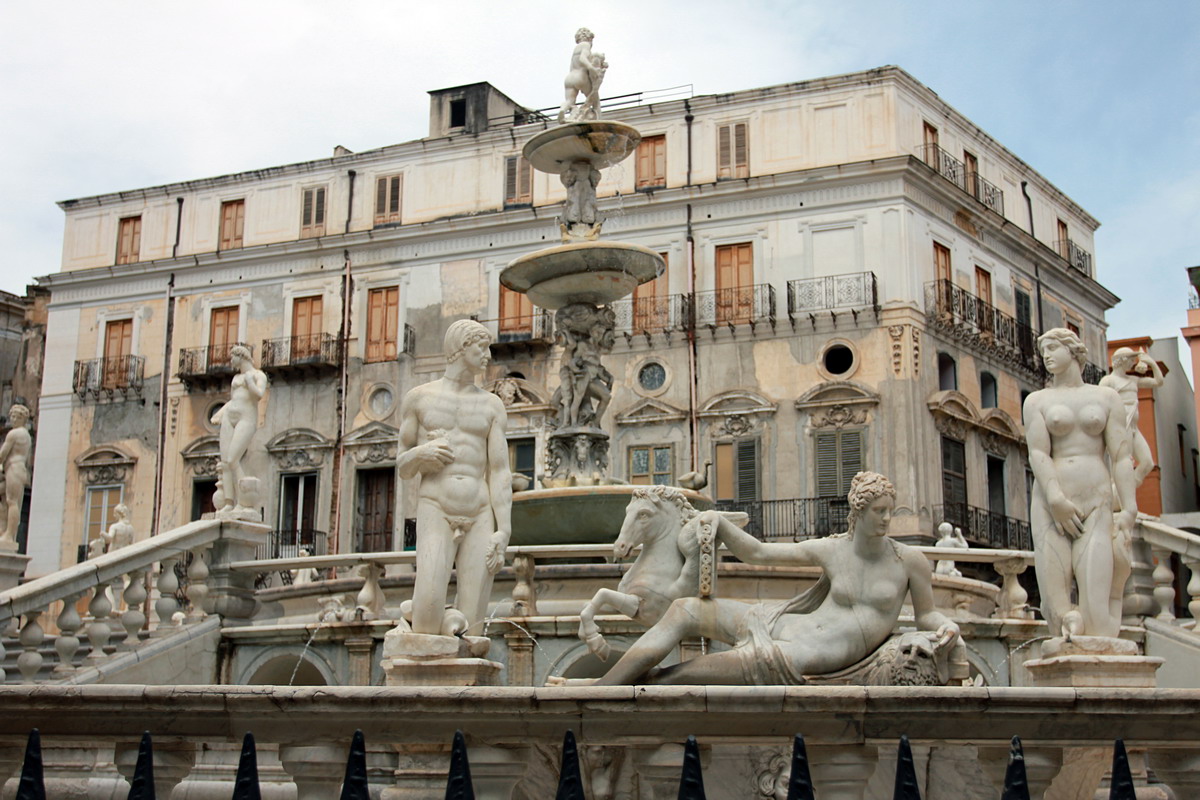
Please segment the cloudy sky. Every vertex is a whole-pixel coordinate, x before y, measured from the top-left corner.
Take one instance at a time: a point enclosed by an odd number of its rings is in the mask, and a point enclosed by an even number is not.
[[[57,200],[326,157],[338,143],[356,151],[421,137],[427,127],[428,90],[486,80],[526,106],[556,105],[574,29],[587,24],[611,63],[604,93],[613,95],[690,84],[697,95],[735,90],[899,64],[1057,185],[1103,223],[1095,244],[1098,278],[1124,299],[1109,315],[1109,336],[1174,336],[1185,321],[1187,266],[1200,264],[1200,7],[1198,0],[1009,0],[1005,2],[868,0],[566,2],[297,0],[106,0],[27,3],[0,1],[0,231],[9,257],[0,271],[0,288],[19,293],[34,277],[58,270],[63,226]]]

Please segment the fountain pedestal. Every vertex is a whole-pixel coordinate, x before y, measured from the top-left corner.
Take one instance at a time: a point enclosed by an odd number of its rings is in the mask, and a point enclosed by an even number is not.
[[[490,647],[490,640],[486,637],[419,634],[398,627],[388,632],[384,638],[382,666],[387,686],[496,686],[502,664],[484,658]]]

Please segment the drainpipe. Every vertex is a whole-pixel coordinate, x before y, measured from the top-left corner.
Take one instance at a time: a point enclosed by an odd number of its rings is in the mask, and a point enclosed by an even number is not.
[[[1043,322],[1043,313],[1042,284],[1040,278],[1040,270],[1039,265],[1035,262],[1034,266],[1036,287],[1037,307],[1037,331],[1044,331]],[[1031,237],[1036,239],[1034,231],[1034,218],[1031,197],[1027,191],[1028,181],[1021,181],[1021,190],[1026,202],[1029,224],[1029,230]]]
[[[175,240],[172,249],[172,258],[177,258],[181,235],[181,228],[182,214],[184,201],[184,197],[176,197],[177,207],[177,214]]]
[[[160,519],[163,491],[163,477],[165,462],[166,429],[168,409],[168,388],[172,347],[174,316],[173,289],[176,276],[171,272],[167,285],[165,296],[166,309],[165,320],[164,345],[159,404],[158,437],[158,449],[155,474],[151,536],[157,535],[160,529]],[[182,209],[182,198],[178,198],[179,208]]]
[[[692,205],[688,202],[687,209],[686,236],[688,317],[686,325],[688,344],[689,397],[689,432],[691,443],[691,468],[694,472],[700,468],[698,432],[699,427],[697,401],[698,393],[697,346],[694,299],[696,282],[695,277],[694,240],[692,225]]]
[[[349,233],[352,216],[354,194],[356,174],[356,170],[348,170],[348,177],[349,181],[348,188],[348,200],[347,205],[346,220],[344,229],[344,233]]]
[[[692,127],[695,116],[691,113],[689,100],[685,98],[685,115],[684,119],[687,127],[686,144],[687,159],[686,176],[686,185],[690,186],[692,182]]]
[[[337,397],[337,411],[336,454],[332,467],[331,492],[331,509],[330,514],[332,547],[328,548],[331,553],[341,553],[340,546],[341,519],[343,503],[340,495],[342,482],[342,468],[344,456],[344,435],[346,423],[346,396],[348,389],[348,367],[349,341],[351,333],[351,294],[352,290],[351,261],[349,250],[343,250],[344,263],[344,272],[341,292],[342,298],[342,317],[339,334],[339,383]]]

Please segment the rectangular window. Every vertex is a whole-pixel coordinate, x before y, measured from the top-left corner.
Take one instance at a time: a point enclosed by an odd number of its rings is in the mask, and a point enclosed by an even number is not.
[[[965,447],[963,442],[942,436],[943,490],[944,516],[946,520],[963,527],[967,526],[967,485]]]
[[[116,260],[116,264],[122,264],[135,263],[139,261],[142,220],[141,215],[121,219],[119,223],[118,243]]]
[[[451,99],[449,105],[449,127],[454,128],[463,127],[466,125],[467,111],[467,102],[465,98]]]
[[[113,485],[111,486],[90,486],[87,490],[87,514],[85,530],[85,545],[107,531],[109,526],[116,520],[114,509],[122,502],[123,494],[123,485]]]
[[[1027,359],[1032,358],[1035,347],[1035,339],[1032,327],[1031,308],[1031,299],[1028,293],[1016,287],[1014,292],[1018,342],[1022,355]]]
[[[274,557],[296,557],[302,547],[314,552],[316,518],[318,495],[317,489],[318,473],[294,473],[280,475],[280,494],[276,541],[278,546]]]
[[[366,361],[370,362],[392,360],[397,357],[398,347],[398,323],[399,287],[394,287],[371,289],[368,294],[368,307]]]
[[[660,276],[636,287],[633,296],[633,332],[637,333],[667,330],[672,327],[670,303],[667,295],[668,287],[667,253],[660,253],[664,261],[664,271]]]
[[[754,318],[753,252],[751,243],[718,246],[716,250],[717,324],[745,322]]]
[[[238,342],[239,320],[239,307],[233,306],[222,308],[215,308],[211,310],[209,344],[208,367],[228,365],[230,360],[230,351],[233,345]]]
[[[393,524],[395,500],[395,469],[391,467],[372,469],[361,469],[357,471],[357,500],[355,542],[356,552],[384,552],[392,550]]]
[[[291,354],[293,359],[306,358],[316,356],[320,351],[320,341],[322,330],[323,297],[319,295],[293,299]]]
[[[671,445],[629,447],[629,482],[635,485],[671,485],[673,481],[673,458]]]
[[[922,139],[925,161],[936,169],[939,165],[938,152],[938,144],[939,140],[937,128],[928,122],[923,122],[923,126]]]
[[[935,279],[941,281],[952,281],[953,277],[951,262],[951,253],[949,248],[935,241],[933,245],[935,268]]]
[[[505,206],[527,205],[532,203],[532,166],[523,156],[511,156],[506,159],[505,182]]]
[[[656,135],[642,138],[638,146],[636,154],[636,188],[644,189],[666,186],[666,135]]]
[[[521,474],[527,477],[532,485],[535,478],[535,456],[536,450],[534,438],[510,439],[508,445],[510,465],[510,470],[515,474]]]
[[[216,490],[216,479],[198,479],[193,482],[191,521],[199,521],[204,514],[215,512],[214,498]]]
[[[502,336],[531,335],[533,328],[533,306],[527,295],[509,289],[501,284],[499,292],[499,332]]]
[[[1177,424],[1177,432],[1181,473],[1186,480],[1187,474],[1187,466],[1185,446],[1185,437],[1186,427],[1182,424]]]
[[[975,271],[976,279],[976,293],[979,298],[989,305],[993,305],[993,300],[991,276],[990,272],[976,265]]]
[[[987,472],[989,509],[993,514],[1007,515],[1006,503],[1004,460],[990,455],[987,459]]]
[[[842,430],[816,433],[814,437],[815,457],[815,484],[818,497],[844,499],[848,496],[852,477],[863,469],[863,430]]]
[[[743,502],[750,502],[759,500],[758,439],[747,439],[716,444],[714,453],[715,479],[714,499],[721,500]]]
[[[379,177],[376,182],[376,192],[374,222],[375,225],[401,221],[401,174],[387,176]]]
[[[718,169],[717,176],[718,180],[742,178],[749,177],[748,158],[748,127],[745,121],[733,124],[718,127]]]
[[[977,176],[978,178],[978,158],[973,154],[965,150],[963,152],[965,186],[964,188],[975,197],[979,197]]]
[[[1064,317],[1064,321],[1065,327],[1077,336],[1081,336],[1081,327],[1079,323],[1069,318]]]
[[[315,187],[303,190],[301,230],[301,238],[307,238],[323,236],[325,232],[326,202],[326,187]]]
[[[223,250],[234,249],[243,247],[243,243],[245,212],[245,204],[244,200],[222,202],[219,241],[218,249]]]
[[[1056,230],[1057,236],[1056,249],[1060,256],[1065,259],[1070,260],[1069,235],[1069,229],[1067,223],[1059,217],[1056,221]]]
[[[107,321],[105,332],[102,387],[106,389],[124,388],[129,385],[131,374],[133,319]]]

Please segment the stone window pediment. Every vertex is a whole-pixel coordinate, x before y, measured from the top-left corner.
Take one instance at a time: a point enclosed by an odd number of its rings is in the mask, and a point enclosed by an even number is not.
[[[371,422],[345,436],[344,447],[357,464],[387,464],[396,462],[398,443],[398,429],[381,422]]]
[[[77,468],[81,470],[88,485],[123,483],[127,480],[129,471],[137,464],[135,458],[112,446],[93,447],[79,456],[75,461]]]
[[[839,428],[868,424],[869,412],[881,402],[878,394],[857,383],[849,381],[834,381],[821,384],[808,391],[795,401],[796,410],[809,413],[809,426],[814,429]]]
[[[752,435],[759,430],[764,417],[775,414],[778,408],[777,404],[759,393],[749,390],[733,390],[716,395],[701,405],[698,416],[709,421],[713,428],[713,436],[726,438],[731,437],[736,438]]]
[[[281,469],[293,469],[316,468],[323,464],[326,454],[332,450],[334,444],[315,430],[304,428],[296,428],[284,432],[271,439],[266,446],[266,450],[274,457]]]
[[[181,451],[181,455],[188,469],[196,476],[217,477],[219,469],[219,437],[215,435],[206,435],[195,440]]]
[[[681,421],[687,418],[686,411],[654,398],[642,398],[616,415],[615,419],[618,424],[627,425],[668,423]]]

